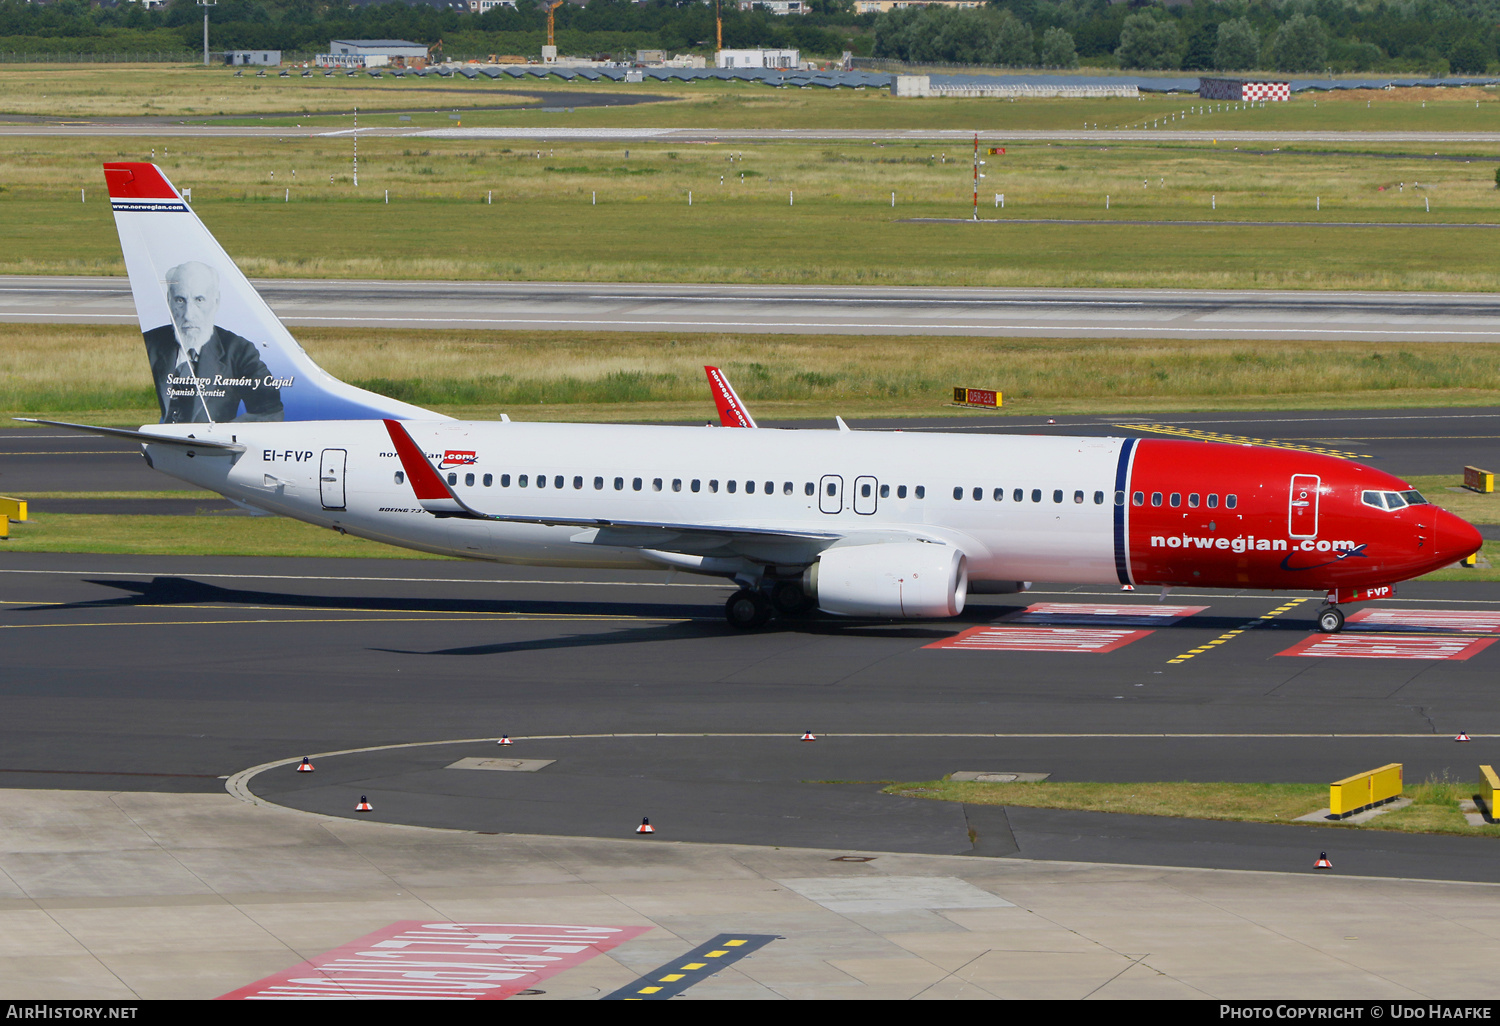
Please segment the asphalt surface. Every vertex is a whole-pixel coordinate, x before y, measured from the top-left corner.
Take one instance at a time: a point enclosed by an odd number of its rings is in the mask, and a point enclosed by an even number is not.
[[[714,581],[617,572],[520,568],[441,560],[250,559],[5,553],[0,575],[0,787],[210,792],[233,786],[277,804],[345,817],[368,794],[377,820],[473,830],[618,838],[648,815],[664,839],[1306,872],[1320,849],[1331,852],[1341,873],[1494,880],[1492,841],[1291,825],[1227,823],[946,803],[880,794],[881,781],[925,781],[960,770],[1049,773],[1054,780],[1327,781],[1392,761],[1405,763],[1407,780],[1472,777],[1500,754],[1500,709],[1492,700],[1499,645],[1450,659],[1318,658],[1286,653],[1311,635],[1317,602],[1255,593],[1173,591],[1167,603],[1207,607],[1110,652],[958,651],[925,647],[1041,602],[1159,605],[1158,595],[1040,584],[1030,595],[974,597],[956,622],[881,624],[815,618],[745,635],[724,626],[720,607],[730,590]],[[936,419],[862,424],[908,430],[1238,435],[1350,453],[1404,475],[1492,462],[1500,408],[1131,417]],[[125,445],[50,429],[0,430],[0,492],[177,489]],[[1500,610],[1500,583],[1405,584],[1383,610]],[[35,501],[37,511],[224,513],[228,505],[206,493],[202,499],[73,498]],[[536,772],[446,769],[461,758],[556,760]],[[312,754],[318,772],[297,775],[293,762]],[[1214,647],[1207,643],[1249,623],[1254,627]]]
[[[652,142],[733,142],[737,141],[834,142],[929,140],[961,145],[972,141],[975,132],[968,129],[848,129],[826,128],[792,129],[771,127],[738,129],[708,128],[583,128],[559,125],[555,126],[441,128],[360,128],[361,135],[463,139]],[[1195,142],[1225,145],[1249,143],[1335,143],[1344,145],[1454,143],[1494,144],[1500,141],[1500,131],[1351,131],[1255,130],[1211,128],[1204,130],[1021,130],[981,129],[978,134],[982,144],[1002,144],[1026,141],[1069,141],[1159,143]],[[311,122],[306,125],[253,125],[126,123],[79,123],[57,117],[47,124],[0,124],[0,136],[109,137],[213,137],[242,138],[343,135],[350,131]]]
[[[273,279],[254,282],[266,302],[290,325],[406,328],[733,332],[816,334],[1170,338],[1500,342],[1500,294],[1289,292],[1238,290],[924,288],[472,282],[349,281]],[[123,324],[138,323],[126,278],[0,276],[0,322]]]
[[[664,583],[660,575],[508,568],[447,561],[194,558],[16,554],[0,564],[0,747],[0,787],[212,791],[249,767],[290,759],[247,779],[249,792],[279,804],[353,818],[358,797],[369,795],[375,820],[487,831],[621,837],[648,815],[664,839],[1303,871],[1326,849],[1343,873],[1493,880],[1492,840],[1292,826],[1220,823],[969,806],[879,794],[882,780],[928,780],[956,770],[1047,772],[1055,779],[1329,781],[1389,761],[1404,761],[1408,781],[1438,775],[1470,780],[1500,746],[1500,712],[1492,702],[1497,647],[1464,660],[1320,659],[1280,654],[1310,634],[1314,602],[1260,621],[1282,596],[1174,592],[1171,600],[1208,608],[1111,653],[963,652],[924,646],[1037,601],[1157,603],[1154,595],[1040,586],[1032,595],[977,598],[956,623],[869,624],[813,619],[746,635],[724,626],[719,607],[728,590],[712,582]],[[1500,585],[1406,585],[1393,608],[1496,609]],[[460,758],[555,759],[536,773],[444,768]],[[1250,619],[1259,625],[1186,663],[1168,661]],[[334,756],[343,750],[414,743],[418,746]],[[293,771],[301,755],[314,756],[315,774]],[[1476,740],[1453,744],[1460,728]]]
[[[1270,442],[1365,458],[1374,465],[1401,476],[1459,472],[1467,464],[1495,470],[1500,442],[1500,407],[1469,408],[1205,413],[1059,417],[999,417],[976,412],[955,417],[851,420],[855,429],[919,431],[1217,438]],[[148,468],[135,445],[117,440],[46,427],[42,428],[0,428],[0,493],[183,490],[189,487]],[[90,503],[90,507],[50,507],[59,512],[128,512],[102,504],[137,501],[128,499],[89,499],[79,496],[63,500],[38,500],[38,510],[58,502]],[[767,422],[770,427],[831,429],[828,421]],[[195,513],[203,500],[152,500],[193,503],[193,509],[170,509]],[[203,499],[223,504],[209,492]],[[713,415],[705,395],[705,415]],[[746,400],[754,411],[753,395]]]

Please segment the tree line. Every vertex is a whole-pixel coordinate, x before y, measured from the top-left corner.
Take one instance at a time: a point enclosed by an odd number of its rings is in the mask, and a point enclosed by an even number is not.
[[[989,0],[980,8],[910,7],[879,15],[855,15],[851,0],[810,0],[811,14],[779,18],[760,8],[740,12],[734,0],[722,0],[724,42],[727,47],[795,47],[810,55],[833,56],[843,51],[916,62],[1059,68],[1087,65],[1136,69],[1325,71],[1483,74],[1496,67],[1500,0],[1199,0],[1167,8],[1158,0]],[[545,10],[534,0],[477,14],[415,1],[354,4],[324,0],[221,0],[210,12],[212,48],[322,52],[333,38],[403,38],[428,45],[441,40],[447,54],[514,53],[535,56],[544,40]],[[0,0],[0,50],[67,53],[196,49],[201,43],[202,8],[193,0],[175,0],[153,11],[128,0],[96,5],[86,0]],[[560,51],[584,55],[632,56],[637,48],[709,52],[715,41],[714,7],[699,0],[589,0],[586,7],[567,2],[555,12]]]
[[[922,63],[984,64],[1017,67],[1072,68],[1083,64],[1134,69],[1312,72],[1380,71],[1480,75],[1496,67],[1500,0],[1199,0],[1170,8],[1154,1],[1112,5],[1108,0],[991,0],[982,9],[912,7],[884,14],[875,24],[874,56]]]
[[[325,52],[331,38],[399,38],[428,45],[441,41],[446,54],[516,53],[536,57],[545,38],[546,10],[532,0],[476,13],[419,2],[389,2],[354,5],[313,0],[221,0],[210,11],[211,49],[274,49],[307,53]],[[173,0],[166,6],[146,11],[138,1],[94,5],[85,0],[56,0],[46,3],[0,0],[0,51],[89,52],[135,50],[191,50],[201,46],[203,9],[193,0]],[[555,11],[559,51],[575,55],[633,57],[637,48],[706,52],[715,48],[714,8],[696,0],[590,0],[586,7],[568,3]],[[777,17],[762,9],[741,12],[732,0],[721,4],[725,47],[795,47],[809,54],[836,55],[848,48],[867,53],[874,15],[853,16],[851,0],[811,0],[812,13],[801,17]]]

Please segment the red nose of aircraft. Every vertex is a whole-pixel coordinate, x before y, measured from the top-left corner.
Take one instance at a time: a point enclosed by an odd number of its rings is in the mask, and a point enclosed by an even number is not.
[[[1436,560],[1440,558],[1440,565],[1448,565],[1459,561],[1479,549],[1483,543],[1483,538],[1478,529],[1462,518],[1438,507],[1436,514],[1434,546]]]

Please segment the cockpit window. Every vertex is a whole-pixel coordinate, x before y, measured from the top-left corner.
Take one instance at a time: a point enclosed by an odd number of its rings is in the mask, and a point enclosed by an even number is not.
[[[1410,490],[1400,493],[1401,497],[1410,505],[1428,504],[1428,501],[1416,490]]]
[[[1400,494],[1395,492],[1386,492],[1384,495],[1388,509],[1395,510],[1403,508],[1407,503]]]
[[[1361,500],[1363,504],[1382,509],[1386,508],[1382,493],[1375,491],[1364,491],[1361,496]]]

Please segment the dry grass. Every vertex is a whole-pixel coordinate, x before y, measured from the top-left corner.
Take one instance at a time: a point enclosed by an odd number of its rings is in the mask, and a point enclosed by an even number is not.
[[[552,411],[554,417],[577,419],[581,408],[614,408],[637,420],[655,406],[671,417],[713,415],[702,369],[705,364],[723,366],[748,404],[768,419],[781,415],[941,413],[955,384],[1000,388],[1013,412],[1043,412],[1324,405],[1336,400],[1384,405],[1490,404],[1500,398],[1500,349],[1467,344],[1322,344],[1314,348],[1295,342],[1084,340],[632,333],[477,332],[318,328],[297,332],[310,355],[334,375],[375,391],[441,410]],[[154,399],[138,333],[129,327],[0,325],[0,409],[41,414],[90,409],[150,410]]]
[[[189,119],[209,115],[243,115],[244,122],[306,123],[320,112],[360,107],[362,111],[429,109],[401,127],[448,126],[448,111],[465,110],[465,125],[565,125],[581,127],[857,128],[1074,129],[1085,125],[1132,127],[1175,114],[1160,130],[1307,129],[1460,131],[1492,129],[1495,89],[1398,90],[1370,95],[1300,94],[1290,102],[1240,110],[1180,116],[1199,102],[1189,97],[1146,95],[1140,98],[997,100],[975,99],[895,100],[884,90],[779,89],[757,84],[645,82],[638,84],[426,78],[302,77],[298,68],[288,78],[235,76],[225,67],[142,65],[0,65],[0,112],[61,117],[155,114]],[[613,97],[645,94],[670,97],[673,102],[577,109],[571,114],[538,111],[476,112],[468,108],[548,99],[552,94],[587,92]],[[394,115],[367,122],[397,127]]]
[[[941,781],[889,785],[883,791],[894,795],[979,804],[1066,809],[1215,820],[1285,823],[1327,806],[1329,797],[1327,784],[1211,782],[1141,782],[1137,783],[1055,782],[1001,784]],[[1441,778],[1410,787],[1404,795],[1414,800],[1412,806],[1383,814],[1362,825],[1317,822],[1309,824],[1341,828],[1500,837],[1500,826],[1469,826],[1458,808],[1458,800],[1476,794],[1478,785]]]
[[[253,70],[238,78],[225,67],[91,64],[85,65],[40,65],[0,64],[0,112],[61,117],[255,115],[400,108],[414,105],[458,109],[484,104],[532,102],[533,97],[512,87],[476,87],[463,79],[419,78],[402,79],[337,76],[301,78],[299,69],[283,80],[273,70],[266,79],[257,78]]]

